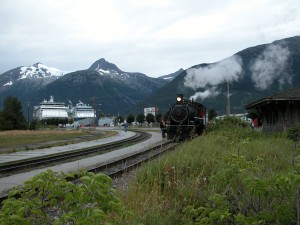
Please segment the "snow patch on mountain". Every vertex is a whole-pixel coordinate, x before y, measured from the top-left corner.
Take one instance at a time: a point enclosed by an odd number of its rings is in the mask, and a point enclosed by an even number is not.
[[[100,73],[109,74],[111,72],[109,70],[97,69],[96,71]]]
[[[4,86],[10,86],[14,84],[12,83],[14,82],[10,81],[9,82],[3,85]]]
[[[31,66],[26,66],[20,67],[20,75],[19,79],[32,78],[46,78],[52,76],[58,77],[62,76],[67,73],[63,71],[53,67],[49,67],[41,63],[37,63]]]

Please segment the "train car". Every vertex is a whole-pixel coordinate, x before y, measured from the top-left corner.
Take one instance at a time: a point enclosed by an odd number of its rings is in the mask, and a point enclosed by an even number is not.
[[[200,103],[196,102],[192,100],[184,99],[182,94],[178,94],[176,99],[176,103],[170,105],[170,109],[169,109],[166,123],[166,127],[167,139],[172,140],[175,142],[183,141],[194,137],[200,135],[203,131],[205,127],[206,121],[206,110],[205,106]]]

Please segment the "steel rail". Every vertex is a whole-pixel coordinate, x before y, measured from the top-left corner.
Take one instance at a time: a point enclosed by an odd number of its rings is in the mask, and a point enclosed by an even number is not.
[[[178,143],[174,143],[170,141],[162,143],[150,147],[144,150],[145,151],[140,151],[131,155],[127,156],[125,156],[107,164],[103,165],[90,169],[89,168],[89,172],[99,173],[100,172],[105,174],[113,178],[119,176],[124,172],[130,171],[131,170],[139,166],[143,163],[153,159],[163,154],[164,153],[173,149],[178,145]]]
[[[88,170],[89,172],[100,173],[100,172],[105,174],[109,176],[113,179],[114,179],[121,176],[124,172],[127,172],[132,170],[138,167],[143,163],[153,159],[160,156],[168,151],[172,150],[179,144],[168,141],[169,142],[162,143],[152,146],[148,148],[143,151],[138,152],[131,155],[127,155],[112,162],[108,162],[105,164],[97,166]],[[0,196],[0,207],[1,209],[2,202],[8,197],[8,193],[7,195],[4,195]],[[77,179],[77,178],[76,174],[74,178],[69,178],[68,180],[72,181],[76,181]],[[17,197],[19,196],[14,196]]]
[[[67,160],[75,159],[76,158],[86,156],[97,153],[103,153],[114,150],[121,147],[125,145],[130,145],[147,139],[151,137],[151,134],[144,132],[136,132],[136,134],[132,137],[121,140],[111,143],[90,147],[86,148],[78,149],[71,151],[63,152],[50,155],[43,156],[31,158],[23,160],[20,160],[12,162],[0,164],[0,173],[2,174],[6,173],[10,173],[22,170],[22,169],[35,168],[41,165],[48,165],[51,163],[58,163]]]

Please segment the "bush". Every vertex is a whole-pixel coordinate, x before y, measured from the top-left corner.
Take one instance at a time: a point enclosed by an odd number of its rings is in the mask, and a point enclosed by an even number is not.
[[[221,119],[216,119],[212,121],[214,122],[209,123],[207,128],[209,132],[210,131],[214,131],[222,129],[234,128],[238,128],[239,127],[244,128],[249,127],[249,124],[239,118],[235,117],[233,117],[225,116],[225,117]]]
[[[75,174],[58,174],[50,170],[36,176],[32,179],[26,182],[21,189],[17,188],[10,192],[8,199],[3,202],[3,206],[0,212],[0,225],[13,224],[20,224],[24,225],[39,224],[123,224],[129,214],[125,209],[112,188],[111,178],[103,174],[96,174],[83,171],[77,174],[79,183],[77,185],[69,181],[69,178],[74,178]]]
[[[300,137],[300,125],[296,125],[292,127],[287,130],[287,138],[296,142],[299,141]]]
[[[263,135],[260,133],[251,129],[249,124],[239,118],[226,116],[222,119],[217,119],[208,124],[205,130],[205,134],[212,135],[222,135],[230,139],[240,140],[245,139],[251,140],[259,138]]]
[[[126,191],[122,191],[123,199],[127,207],[133,210],[139,217],[134,220],[148,224],[192,225],[209,224],[297,224],[300,218],[298,213],[300,197],[300,178],[299,149],[295,149],[294,144],[289,140],[272,136],[264,136],[251,128],[237,118],[230,118],[212,123],[204,135],[181,145],[175,151],[140,169],[132,186]]]
[[[208,202],[203,206],[196,208],[189,206],[186,209],[187,220],[196,225],[205,224],[293,224],[296,222],[297,208],[297,203],[300,199],[299,193],[300,175],[298,172],[292,172],[285,176],[279,175],[267,178],[263,177],[261,165],[261,158],[254,161],[246,160],[244,156],[230,155],[220,161],[219,166],[214,175],[210,177],[210,187],[216,190],[217,192],[208,197]]]

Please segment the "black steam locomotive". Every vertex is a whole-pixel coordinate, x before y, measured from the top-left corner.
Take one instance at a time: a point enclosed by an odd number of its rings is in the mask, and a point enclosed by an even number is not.
[[[190,100],[184,99],[182,94],[178,94],[175,104],[171,105],[167,115],[166,128],[167,138],[176,142],[182,141],[188,139],[190,139],[202,133],[205,127],[206,121],[206,108],[201,104]]]

